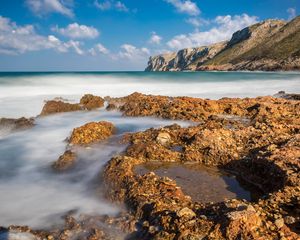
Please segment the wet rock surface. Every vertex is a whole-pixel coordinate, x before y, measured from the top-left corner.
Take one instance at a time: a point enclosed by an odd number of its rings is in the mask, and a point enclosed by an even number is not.
[[[24,117],[16,119],[8,118],[0,118],[0,128],[9,128],[9,129],[14,131],[15,130],[22,130],[30,128],[34,126],[34,118],[27,118]]]
[[[109,122],[103,121],[98,122],[91,122],[84,125],[76,128],[72,131],[71,135],[68,140],[69,144],[66,148],[67,148],[65,152],[51,165],[54,170],[63,171],[72,168],[76,161],[77,157],[76,150],[77,152],[76,146],[83,146],[87,147],[89,145],[105,140],[111,136],[116,130],[113,124]]]
[[[74,164],[76,160],[76,153],[75,153],[71,150],[66,150],[58,159],[58,160],[53,163],[52,167],[56,170],[65,170],[71,168]]]
[[[103,107],[104,105],[104,99],[98,96],[96,96],[89,94],[85,94],[80,100],[80,104],[84,106],[87,110],[90,110]]]
[[[69,139],[69,143],[75,145],[82,145],[89,144],[101,141],[106,139],[112,135],[114,133],[115,129],[114,125],[112,123],[104,121],[99,121],[101,122],[91,122],[84,125],[80,127],[73,129],[72,133]]]
[[[135,93],[123,98],[106,98],[109,104],[122,111],[125,116],[152,116],[170,119],[188,120],[194,122],[191,126],[184,128],[176,124],[156,129],[152,128],[141,132],[124,134],[122,142],[127,144],[126,150],[109,161],[100,175],[105,183],[105,193],[108,199],[126,205],[128,213],[115,217],[93,216],[84,216],[78,219],[67,216],[65,226],[55,230],[35,231],[25,227],[12,227],[8,230],[27,232],[43,239],[119,239],[157,239],[299,239],[300,227],[300,121],[299,117],[300,101],[270,97],[236,99],[225,98],[218,100],[212,100],[183,97],[170,97],[146,95]],[[157,174],[153,171],[137,174],[136,167],[154,163],[163,164],[196,164],[200,166],[215,166],[231,173],[253,187],[261,190],[258,198],[253,201],[234,199],[211,202],[197,201],[180,187],[175,178]],[[85,145],[106,139],[115,130],[111,123],[104,122],[87,124],[74,130],[69,140],[72,145]],[[62,166],[72,161],[72,154],[67,153],[61,158]]]
[[[62,99],[58,99],[47,101],[46,102],[40,114],[42,116],[58,113],[85,110],[91,110],[103,107],[104,105],[104,99],[98,96],[90,95],[92,94],[86,94],[80,99],[80,103],[71,103],[67,102]]]
[[[112,200],[125,202],[141,223],[141,228],[137,233],[139,239],[294,239],[298,239],[300,218],[299,209],[300,190],[299,161],[300,157],[299,138],[300,123],[299,116],[300,105],[297,101],[267,97],[248,99],[232,99],[208,100],[189,98],[171,98],[160,96],[150,96],[136,93],[118,101],[123,101],[119,108],[127,116],[157,116],[165,118],[192,120],[199,124],[186,128],[175,125],[164,127],[160,129],[150,129],[143,132],[124,135],[124,141],[130,143],[125,153],[112,159],[105,168],[104,176],[107,183],[107,194]],[[192,162],[209,166],[217,166],[233,173],[248,184],[261,190],[261,194],[258,200],[253,202],[235,199],[228,200],[218,203],[210,203],[196,202],[181,189],[174,180],[151,172],[143,174],[136,174],[135,167],[153,162],[165,163],[174,162],[179,164]],[[161,138],[161,132],[166,136]]]
[[[215,202],[221,202],[227,199],[231,199],[235,198],[240,199],[245,199],[249,201],[253,198],[253,200],[258,193],[252,192],[253,196],[251,199],[251,192],[238,182],[234,176],[224,171],[222,171],[214,167],[208,167],[197,164],[183,164],[173,163],[161,164],[153,162],[138,166],[134,169],[136,174],[141,175],[152,172],[161,177],[165,176],[175,180],[178,186],[182,189],[185,194],[190,196],[195,201],[204,203]]]
[[[39,114],[42,116],[58,113],[66,112],[77,111],[82,110],[82,107],[78,104],[74,104],[66,102],[60,101],[50,100],[52,101],[47,101],[43,108],[41,113]]]

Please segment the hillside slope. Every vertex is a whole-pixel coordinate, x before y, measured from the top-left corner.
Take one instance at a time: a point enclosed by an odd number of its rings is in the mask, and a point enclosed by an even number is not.
[[[146,71],[177,71],[190,70],[194,71],[213,70],[224,70],[228,71],[241,70],[270,70],[300,70],[300,17],[297,17],[289,22],[278,20],[267,20],[253,25],[234,33],[229,41],[219,43],[209,46],[194,48],[183,49],[176,53],[164,54],[150,58]]]

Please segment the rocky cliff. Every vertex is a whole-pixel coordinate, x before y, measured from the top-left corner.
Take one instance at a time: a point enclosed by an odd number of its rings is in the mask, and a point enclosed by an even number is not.
[[[150,57],[146,71],[178,71],[189,70],[193,71],[214,70],[234,71],[237,70],[263,70],[267,71],[280,70],[300,70],[300,16],[289,22],[278,20],[267,20],[253,25],[234,33],[229,41],[227,41],[207,46],[184,49],[174,53],[163,54],[158,56]]]

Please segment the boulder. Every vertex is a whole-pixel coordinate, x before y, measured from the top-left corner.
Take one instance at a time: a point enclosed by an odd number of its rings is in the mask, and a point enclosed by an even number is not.
[[[83,145],[98,142],[106,139],[112,135],[115,130],[115,128],[113,124],[109,122],[103,121],[99,121],[101,122],[91,122],[84,125],[80,127],[73,129],[73,131],[69,140],[69,143],[72,144],[79,145]]]
[[[90,110],[103,107],[104,105],[104,99],[98,96],[95,96],[91,94],[86,94],[80,99],[80,103],[85,109]]]
[[[31,127],[34,126],[34,119],[32,118],[27,118],[24,117],[16,119],[8,118],[0,118],[0,128],[5,128],[7,127],[13,130],[26,129]]]
[[[79,104],[75,104],[67,103],[62,101],[58,101],[50,100],[52,101],[47,101],[43,108],[41,114],[39,115],[43,116],[50,115],[50,114],[66,112],[77,111],[82,110],[82,108]]]
[[[68,150],[64,152],[64,154],[59,157],[58,160],[53,163],[52,167],[56,170],[66,170],[70,168],[74,163],[76,159],[76,154],[70,150]]]

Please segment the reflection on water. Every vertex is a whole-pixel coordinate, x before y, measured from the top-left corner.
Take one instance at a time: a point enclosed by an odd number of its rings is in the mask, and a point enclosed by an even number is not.
[[[165,176],[175,180],[182,189],[184,193],[192,197],[193,200],[204,203],[211,202],[220,202],[225,200],[234,198],[252,200],[251,192],[244,188],[235,177],[215,167],[208,167],[198,164],[188,164],[168,163],[164,164],[158,163],[148,163],[146,164],[137,166],[135,170],[137,174],[144,174],[151,171],[160,176]]]

